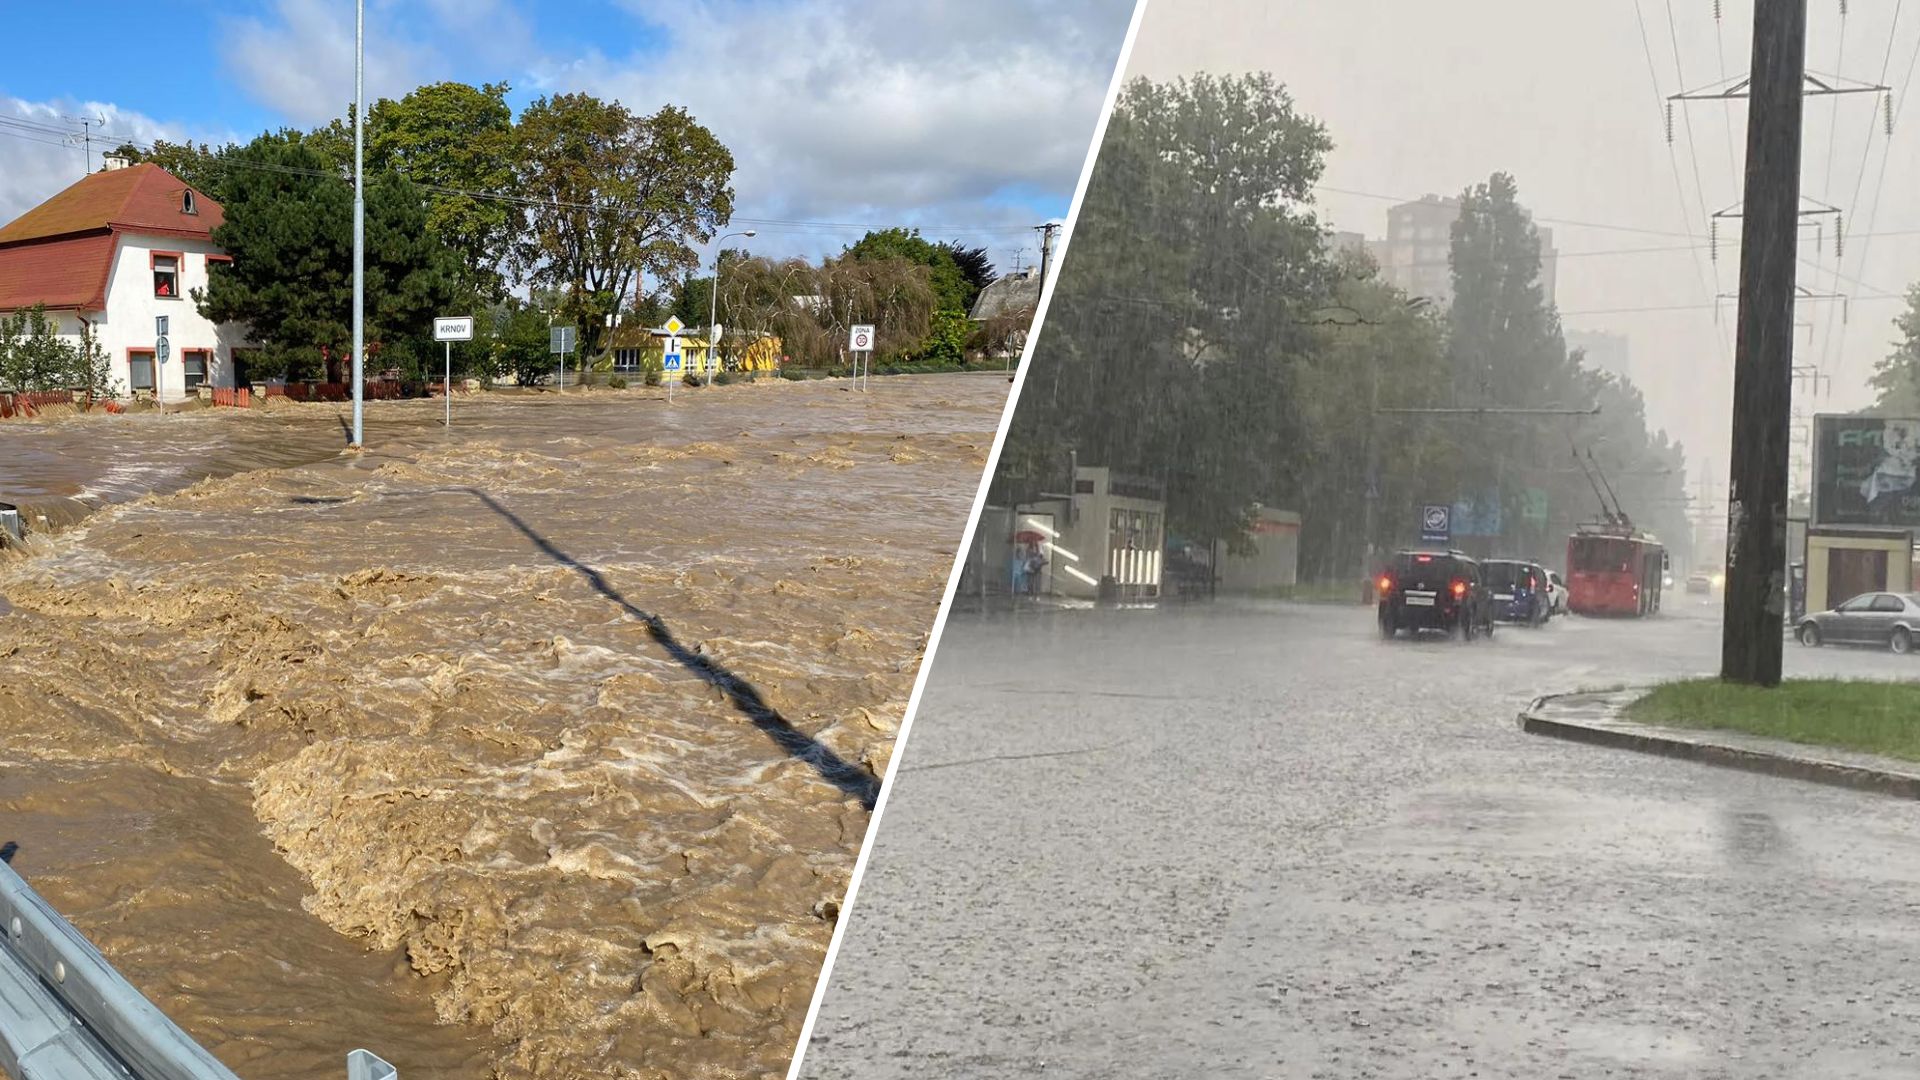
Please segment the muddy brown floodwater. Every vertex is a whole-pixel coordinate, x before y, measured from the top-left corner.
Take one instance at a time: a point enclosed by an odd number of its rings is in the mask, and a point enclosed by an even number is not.
[[[299,405],[265,415],[87,418],[0,427],[0,498],[34,507],[112,504],[0,564],[0,840],[19,841],[18,868],[160,1006],[247,1080],[340,1075],[349,1048],[373,1048],[410,1077],[755,1077],[781,1074],[792,1051],[1008,388],[1000,377],[941,376],[877,380],[865,396],[837,382],[740,386],[680,394],[673,405],[645,392],[458,403],[451,433],[432,402],[370,404],[366,455],[341,456],[341,406]]]

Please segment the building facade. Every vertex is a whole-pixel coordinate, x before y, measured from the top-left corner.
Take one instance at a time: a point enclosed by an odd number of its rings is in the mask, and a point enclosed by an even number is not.
[[[205,287],[212,268],[230,260],[210,238],[223,219],[221,207],[158,166],[148,163],[121,167],[111,159],[107,169],[85,177],[0,230],[0,315],[43,305],[63,335],[77,342],[86,326],[109,357],[112,382],[118,391],[178,401],[202,387],[230,387],[236,385],[236,349],[244,362],[246,330],[237,324],[217,325],[201,315],[191,297],[194,290]],[[157,360],[157,317],[166,317],[170,355],[164,363]]]
[[[1429,194],[1419,200],[1396,205],[1388,210],[1388,226],[1386,239],[1366,242],[1380,268],[1382,277],[1412,297],[1423,297],[1439,308],[1452,304],[1452,273],[1451,262],[1452,228],[1460,215],[1460,199]],[[1557,260],[1551,228],[1535,227],[1540,241],[1540,283],[1545,301],[1554,303],[1557,269]]]

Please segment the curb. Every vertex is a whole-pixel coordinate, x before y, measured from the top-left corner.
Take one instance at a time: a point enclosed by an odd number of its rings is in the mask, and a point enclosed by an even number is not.
[[[1603,747],[1633,751],[1719,767],[1920,801],[1920,766],[1914,772],[1891,762],[1881,765],[1867,755],[1855,755],[1857,761],[1843,761],[1821,756],[1818,749],[1787,742],[1724,732],[1684,730],[1641,724],[1620,719],[1624,694],[1577,694],[1548,695],[1536,699],[1518,717],[1522,732]],[[1558,707],[1573,713],[1564,703],[1576,698],[1588,701],[1587,713],[1599,710],[1608,716],[1547,715]]]

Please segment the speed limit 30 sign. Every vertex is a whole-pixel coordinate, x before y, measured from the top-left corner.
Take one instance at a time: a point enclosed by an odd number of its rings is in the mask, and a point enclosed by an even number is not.
[[[851,327],[849,350],[853,352],[867,352],[872,351],[874,338],[874,326],[864,324]]]

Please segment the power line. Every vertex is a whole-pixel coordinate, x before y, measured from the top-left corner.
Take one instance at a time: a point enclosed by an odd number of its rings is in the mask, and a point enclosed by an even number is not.
[[[951,225],[904,223],[884,224],[734,216],[728,223],[787,230],[880,231],[891,228],[912,228],[927,232],[954,235],[1006,236],[1027,234],[1033,227],[1028,225]],[[637,209],[637,203],[615,200],[572,201],[540,198],[433,184],[415,180],[415,185],[425,191],[526,207],[597,211],[629,211]],[[208,165],[350,181],[341,174],[323,169],[306,169],[246,159],[232,154],[200,154],[189,146],[188,151],[206,158]],[[152,153],[154,144],[128,136],[102,132],[98,137],[131,146],[144,153]],[[75,133],[46,128],[48,132],[71,139]]]
[[[1887,102],[1888,113],[1887,118],[1888,138],[1883,148],[1882,161],[1867,219],[1867,231],[1861,234],[1866,243],[1862,244],[1858,265],[1865,270],[1867,253],[1871,248],[1871,238],[1875,235],[1872,229],[1884,189],[1885,173],[1891,156],[1893,124],[1904,111],[1905,103],[1913,82],[1916,64],[1920,64],[1920,35],[1916,35],[1914,50],[1897,96],[1897,103],[1891,96]],[[1880,82],[1885,83],[1893,48],[1893,35],[1890,31]],[[1855,196],[1857,200],[1865,169],[1866,156],[1863,152],[1861,174],[1856,183]],[[1896,29],[1902,0],[1896,0],[1894,17]],[[1842,347],[1844,353],[1845,334],[1843,330]],[[1868,134],[1871,141],[1871,119]]]
[[[1664,116],[1669,132],[1668,159],[1676,196],[1682,211],[1683,220],[1687,220],[1689,213],[1676,159],[1671,146],[1671,104],[1663,99],[1659,90],[1659,82],[1643,11],[1638,0],[1634,0],[1634,9],[1656,109]],[[1718,292],[1717,271],[1703,272],[1697,258],[1690,260],[1693,266],[1695,279],[1704,296],[1710,298]],[[1717,331],[1712,335],[1720,351],[1723,364],[1732,364],[1724,334]],[[1697,239],[1689,228],[1688,240]],[[1713,275],[1713,284],[1710,288],[1706,279]]]

